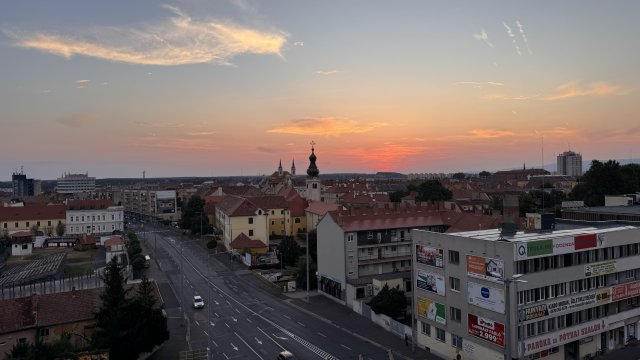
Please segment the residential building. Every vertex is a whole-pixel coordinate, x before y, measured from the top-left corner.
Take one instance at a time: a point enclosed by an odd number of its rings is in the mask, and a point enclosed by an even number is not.
[[[177,208],[176,190],[160,190],[138,189],[126,189],[121,191],[122,204],[126,212],[134,213],[139,216],[157,218],[165,220],[177,221],[181,218]]]
[[[105,253],[105,260],[107,264],[115,257],[117,262],[122,265],[128,265],[128,255],[127,255],[123,240],[120,236],[114,236],[104,241]]]
[[[35,180],[27,177],[24,173],[20,172],[21,173],[12,173],[12,191],[14,197],[35,196],[42,193],[41,186],[41,180]]]
[[[410,283],[412,232],[418,229],[443,232],[446,228],[436,208],[400,207],[388,208],[352,209],[345,211],[330,211],[320,221],[317,226],[318,284],[320,293],[331,297],[350,306],[355,300],[369,298],[377,293],[374,285],[389,282],[402,283],[401,290],[409,290],[405,283]]]
[[[316,229],[319,222],[325,214],[331,211],[336,211],[342,207],[339,204],[335,203],[315,202],[311,202],[305,210],[306,216],[306,222],[310,230]]]
[[[11,256],[22,256],[29,255],[32,253],[34,245],[33,242],[33,233],[24,231],[14,233],[10,236],[11,240]]]
[[[78,174],[64,173],[63,176],[57,179],[56,190],[57,193],[64,194],[92,193],[96,191],[95,177],[89,177],[88,174]]]
[[[580,153],[576,153],[572,151],[566,151],[557,156],[557,174],[577,177],[582,175],[582,157]]]
[[[224,244],[227,249],[231,250],[231,243],[239,236],[243,234],[252,240],[260,240],[267,248],[269,243],[269,224],[267,210],[259,207],[247,198],[237,196],[229,195],[216,205],[216,227],[221,231]]]
[[[631,226],[586,227],[573,225],[562,229],[526,232],[494,229],[448,234],[417,230],[411,231],[414,266],[413,312],[417,326],[417,344],[444,358],[483,359],[581,359],[601,349],[611,350],[625,346],[628,339],[637,337],[640,317],[640,228]]]
[[[0,207],[0,231],[10,234],[17,232],[24,231],[30,232],[35,229],[41,231],[46,235],[50,235],[55,234],[57,223],[66,223],[66,207],[63,205],[32,205],[34,206],[10,207]]]
[[[124,227],[124,207],[115,205],[112,200],[71,200],[67,202],[66,221],[66,232],[68,235],[87,234],[93,234],[102,235],[113,234],[114,231],[123,231]]]

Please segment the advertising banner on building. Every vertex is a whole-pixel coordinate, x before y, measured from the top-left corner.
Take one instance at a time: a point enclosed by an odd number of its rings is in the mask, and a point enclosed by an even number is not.
[[[590,264],[584,266],[585,277],[591,277],[609,274],[616,272],[616,262],[617,261],[613,260],[608,261]]]
[[[156,191],[156,212],[159,214],[175,213],[177,208],[176,195],[176,190],[168,190],[164,191]]]
[[[632,297],[640,296],[640,281],[634,281],[632,282],[612,287],[611,292],[611,301],[617,301],[626,299]]]
[[[443,249],[431,247],[420,245],[416,245],[416,262],[427,265],[436,267],[443,268],[444,264],[443,253]]]
[[[439,274],[429,272],[421,270],[419,270],[416,279],[417,283],[417,287],[424,290],[436,293],[441,296],[445,296],[445,283],[444,276]]]
[[[501,283],[504,275],[504,266],[502,260],[483,257],[470,255],[467,255],[467,275],[473,277]]]
[[[505,332],[504,324],[498,322],[493,320],[477,316],[469,313],[468,316],[468,333],[499,346],[504,346]]]
[[[579,310],[583,308],[590,307],[596,304],[604,304],[610,302],[609,288],[608,288],[588,293],[581,293],[581,294],[569,297],[564,297],[559,300],[523,308],[519,312],[519,320],[523,322],[549,316],[556,316],[565,312],[571,312]]]
[[[446,325],[446,316],[445,305],[437,303],[432,300],[420,297],[417,298],[418,315],[425,318],[435,322],[439,324]]]
[[[524,355],[521,348],[519,356],[524,356],[576,341],[592,336],[607,330],[604,320],[596,320],[576,326],[567,328],[554,332],[523,340],[523,345]]]
[[[524,242],[515,244],[515,255],[518,260],[543,256],[556,255],[571,253],[580,250],[603,247],[605,238],[603,234],[588,234],[586,235],[581,235],[568,237],[564,237],[552,239],[547,239]]]
[[[482,285],[468,281],[468,303],[486,309],[503,314],[505,311],[505,295],[503,289]]]

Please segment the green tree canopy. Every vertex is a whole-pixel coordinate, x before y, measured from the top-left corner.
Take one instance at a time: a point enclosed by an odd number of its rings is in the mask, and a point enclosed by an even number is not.
[[[306,256],[300,256],[297,261],[296,266],[295,274],[296,284],[298,288],[306,289],[307,280],[306,261]],[[317,270],[317,266],[316,262],[310,259],[309,266],[309,271],[310,289],[317,289],[317,276],[315,275]]]
[[[373,297],[369,303],[369,305],[376,314],[384,314],[394,319],[399,319],[401,315],[404,315],[407,306],[407,302],[404,291],[399,290],[399,288],[389,288],[388,284],[385,285],[376,296]]]
[[[452,175],[452,178],[458,180],[464,180],[466,178],[466,174],[465,174],[461,172],[457,172]]]
[[[282,240],[278,248],[278,252],[282,255],[282,259],[283,265],[287,266],[291,266],[295,265],[298,258],[301,253],[301,248],[296,241],[294,237],[286,236]]]
[[[204,212],[205,201],[200,196],[195,195],[190,197],[186,204],[183,204],[182,213],[182,217],[179,224],[180,228],[190,230],[192,234],[200,234],[202,229],[202,234],[212,233],[212,228],[209,222],[208,218]]]
[[[597,160],[593,160],[589,170],[579,179],[579,183],[574,188],[569,195],[569,199],[574,200],[583,200],[587,206],[600,206],[604,205],[604,195],[620,195],[640,191],[640,165],[636,164],[630,164],[622,166],[615,160],[609,160],[603,163]]]
[[[64,235],[65,231],[65,224],[59,221],[56,227],[56,233],[58,237],[62,237]]]
[[[396,191],[389,194],[389,198],[391,202],[400,203],[402,198],[410,194],[409,193],[408,191],[398,190],[400,191]]]
[[[421,184],[418,188],[418,195],[416,200],[421,201],[444,201],[451,200],[452,196],[452,192],[446,188],[437,180],[427,180]]]
[[[491,173],[487,171],[482,171],[479,173],[479,177],[482,178],[487,178],[492,175],[491,174]]]

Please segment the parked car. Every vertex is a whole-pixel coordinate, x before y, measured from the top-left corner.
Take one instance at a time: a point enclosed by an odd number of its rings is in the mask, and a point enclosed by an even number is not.
[[[201,296],[198,295],[194,296],[193,305],[193,307],[196,309],[200,309],[204,307],[204,301]]]
[[[288,351],[283,351],[278,354],[277,360],[296,360],[295,356],[290,352]]]

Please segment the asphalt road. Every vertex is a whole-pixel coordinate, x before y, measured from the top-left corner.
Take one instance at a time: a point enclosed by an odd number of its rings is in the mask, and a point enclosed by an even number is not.
[[[237,263],[230,270],[228,254],[208,257],[201,246],[179,232],[158,228],[145,224],[147,243],[155,249],[155,253],[162,270],[168,277],[187,317],[185,329],[191,350],[209,348],[213,359],[275,359],[280,351],[289,350],[300,359],[358,359],[360,355],[369,360],[388,359],[386,352],[364,340],[316,318],[286,303],[286,299],[279,291],[255,276],[243,266]],[[193,295],[201,295],[207,303],[203,309],[192,309]]]

